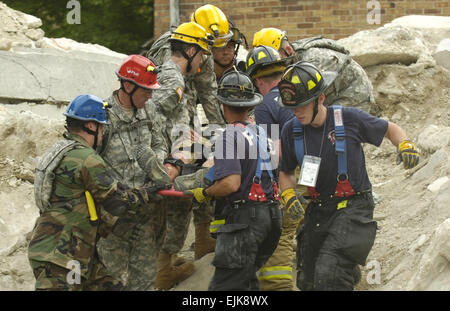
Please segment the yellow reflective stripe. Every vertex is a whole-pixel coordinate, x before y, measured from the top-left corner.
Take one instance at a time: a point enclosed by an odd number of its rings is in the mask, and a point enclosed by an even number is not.
[[[213,233],[217,231],[219,226],[225,224],[225,219],[220,219],[218,220],[212,221],[210,224],[210,230],[209,228],[210,233]]]
[[[272,266],[270,267],[265,267],[260,269],[260,273],[258,278],[259,280],[276,279],[287,279],[292,280],[292,267],[290,266]]]
[[[347,204],[348,200],[344,200],[340,202],[339,201],[337,208],[337,210],[339,210],[343,208],[346,208],[347,206]]]
[[[292,267],[290,266],[272,266],[268,267],[264,267],[260,269],[261,274],[262,273],[268,271],[272,271],[285,270],[293,272],[292,271]]]

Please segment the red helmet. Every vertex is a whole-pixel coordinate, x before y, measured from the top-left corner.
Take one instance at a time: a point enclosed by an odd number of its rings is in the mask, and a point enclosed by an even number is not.
[[[159,71],[154,62],[147,58],[143,56],[139,55],[129,55],[124,61],[119,69],[116,73],[119,78],[137,85],[138,86],[147,89],[158,89],[162,86],[157,82],[157,74]]]

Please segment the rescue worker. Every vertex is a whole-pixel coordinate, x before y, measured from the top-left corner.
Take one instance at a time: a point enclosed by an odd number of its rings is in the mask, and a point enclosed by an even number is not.
[[[282,127],[286,122],[295,117],[292,111],[279,105],[277,100],[279,96],[278,84],[287,65],[290,60],[289,58],[282,59],[279,54],[274,48],[262,45],[251,50],[247,56],[247,72],[252,79],[255,86],[264,97],[262,104],[257,106],[254,111],[256,124],[266,129],[267,134],[275,148],[277,155],[274,167],[278,168],[280,153],[280,136]],[[297,218],[285,212],[282,219],[282,234],[278,246],[274,253],[264,266],[260,269],[258,279],[262,290],[293,290],[294,286],[292,274],[292,268],[295,256],[294,244],[294,240],[297,228],[302,218]]]
[[[162,86],[161,90],[155,93],[154,97],[148,104],[146,109],[155,111],[164,118],[165,129],[164,134],[166,144],[171,151],[168,158],[164,162],[169,171],[172,180],[180,174],[185,174],[186,168],[183,157],[174,146],[187,139],[191,143],[190,119],[187,98],[185,94],[186,85],[185,80],[197,73],[202,64],[205,56],[210,54],[210,47],[213,43],[213,37],[207,33],[203,27],[194,22],[182,23],[172,34],[169,40],[171,56],[161,67],[161,73],[158,78]],[[191,216],[192,200],[188,199],[172,198],[174,199],[166,199],[168,206],[168,215],[167,232],[163,246],[157,262],[158,269],[155,281],[155,288],[163,290],[169,289],[179,282],[190,276],[194,271],[193,263],[177,256],[185,241]],[[214,250],[215,242],[209,235],[209,226],[210,216],[205,211],[204,220],[196,223],[196,258]]]
[[[322,71],[334,71],[339,74],[332,86],[327,90],[325,105],[337,104],[348,107],[357,107],[371,113],[375,102],[373,92],[373,87],[365,71],[357,62],[352,59],[349,51],[334,40],[318,36],[319,37],[306,38],[292,42],[289,41],[286,32],[276,28],[264,28],[254,34],[253,41],[253,48],[262,45],[270,46],[278,50],[282,58],[293,57],[295,62],[300,61],[306,61],[312,63]]]
[[[199,69],[186,80],[186,85],[183,94],[188,104],[190,123],[191,127],[194,127],[194,118],[197,114],[197,100],[199,101],[210,124],[226,125],[220,113],[219,106],[216,99],[217,87],[216,78],[214,74],[214,64],[213,57],[206,57]],[[207,4],[196,9],[191,15],[190,21],[198,24],[204,28],[207,33],[211,35],[214,40],[213,46],[218,48],[224,47],[231,38],[233,34],[229,26],[227,18],[221,9],[213,5]],[[167,61],[172,55],[169,39],[171,38],[171,31],[168,31],[157,39],[147,53],[147,56],[151,57],[161,64]]]
[[[104,235],[111,231],[115,234],[123,235],[122,225],[127,219],[123,217],[126,211],[136,212],[147,207],[142,202],[148,203],[156,198],[155,193],[157,188],[143,185],[137,189],[129,189],[109,175],[105,163],[95,150],[102,140],[104,130],[104,126],[108,124],[106,111],[107,103],[103,103],[101,99],[92,95],[80,95],[70,103],[65,113],[67,131],[63,139],[57,142],[41,159],[37,165],[35,179],[35,193],[36,203],[41,212],[34,227],[28,249],[28,256],[36,281],[35,286],[36,290],[119,290],[123,287],[120,281],[109,274],[98,258],[96,244],[100,234]],[[127,232],[130,238],[134,237],[132,232]]]
[[[100,154],[108,165],[108,171],[113,177],[129,187],[139,187],[150,181],[160,181],[164,183],[172,183],[163,165],[163,161],[167,155],[167,150],[161,130],[163,126],[162,119],[155,111],[143,109],[147,101],[152,98],[153,92],[161,87],[157,80],[157,74],[159,70],[154,62],[141,55],[130,55],[125,59],[116,73],[120,82],[120,88],[112,93],[108,100],[112,107],[108,111],[110,123],[105,129],[104,138],[101,148]],[[101,259],[110,273],[123,280],[126,290],[147,290],[152,288],[156,272],[156,261],[164,238],[166,218],[165,203],[145,203],[139,213],[135,215],[129,215],[128,231],[140,233],[138,238],[130,242],[128,235],[122,237],[111,235],[99,241],[98,250]]]
[[[245,37],[239,30],[231,20],[228,20],[230,28],[232,32],[232,36],[228,42],[224,46],[220,47],[212,47],[212,53],[214,61],[214,73],[215,73],[217,82],[221,79],[224,73],[229,70],[235,66],[242,71],[245,71],[245,61],[237,59],[239,49],[241,44],[245,43],[246,48],[248,49],[247,41]]]
[[[282,204],[288,207],[301,205],[293,190],[296,183],[293,179],[296,166],[301,167],[298,183],[307,186],[312,201],[308,204],[303,226],[298,234],[297,265],[297,286],[302,290],[353,290],[358,280],[357,265],[364,265],[375,239],[377,224],[373,219],[374,204],[371,185],[367,173],[362,143],[370,143],[378,147],[386,136],[398,150],[398,156],[406,168],[411,168],[418,164],[419,154],[413,142],[409,141],[404,130],[392,122],[377,118],[357,108],[337,106],[325,106],[326,92],[337,76],[336,72],[322,72],[313,64],[306,62],[297,62],[286,69],[278,86],[280,93],[279,103],[284,107],[292,109],[296,117],[290,120],[283,128],[281,136],[282,156],[279,178]]]
[[[195,202],[202,202],[216,198],[222,198],[228,203],[222,212],[226,222],[217,229],[217,242],[214,259],[212,263],[215,267],[215,272],[208,289],[212,291],[239,290],[259,290],[259,285],[256,276],[256,272],[267,260],[271,255],[276,247],[281,233],[281,211],[278,206],[278,193],[270,162],[272,151],[268,149],[267,138],[263,130],[255,125],[246,122],[249,110],[262,102],[262,96],[256,93],[249,77],[237,71],[232,71],[225,74],[220,81],[217,96],[223,107],[223,112],[228,124],[227,128],[221,137],[215,142],[214,167],[208,172],[213,172],[214,183],[210,187],[193,189],[187,192],[192,193]]]
[[[189,124],[191,136],[184,139],[171,139],[170,142],[175,145],[169,145],[169,148],[180,149],[179,145],[191,146],[191,150],[197,145],[201,146],[203,150],[210,149],[211,144],[206,137],[210,135],[203,135],[200,119],[197,115],[197,103],[200,103],[208,121],[211,134],[217,128],[226,126],[222,116],[215,96],[217,92],[217,84],[214,72],[214,64],[213,57],[206,56],[199,69],[185,78],[184,87],[178,90],[187,104]],[[191,16],[191,21],[201,25],[214,40],[213,46],[217,48],[225,46],[232,35],[227,18],[223,12],[216,6],[208,4],[196,9]],[[215,240],[211,238],[209,231],[209,225],[212,219],[212,207],[210,203],[206,203],[193,210],[193,221],[195,225],[194,255],[196,260],[215,250]],[[165,250],[178,253],[184,243],[190,220],[186,220],[186,213],[180,210],[169,211],[167,236]],[[170,30],[158,38],[146,55],[156,58],[158,62],[163,63],[172,57],[171,45],[169,41],[171,34]],[[210,165],[202,158],[207,155],[202,151],[200,157],[194,152],[190,152],[189,155],[179,156],[182,161],[164,164],[171,169],[176,167],[179,172],[185,163],[201,165]],[[159,104],[161,107],[166,106],[168,108],[161,110],[166,116],[174,115],[169,106]],[[177,264],[182,263],[182,259],[177,256],[171,256]],[[172,282],[165,284],[158,282],[160,287],[167,288]]]

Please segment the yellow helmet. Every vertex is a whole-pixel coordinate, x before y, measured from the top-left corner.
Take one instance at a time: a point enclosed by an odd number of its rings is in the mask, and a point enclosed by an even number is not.
[[[207,4],[202,6],[194,11],[194,12],[191,16],[191,22],[195,22],[205,28],[207,32],[211,34],[215,37],[214,42],[214,47],[221,47],[225,46],[232,37],[233,33],[229,28],[228,20],[226,16],[221,9],[211,4]]]
[[[282,40],[284,38],[286,38],[286,32],[276,28],[264,28],[254,34],[253,41],[253,47],[257,47],[262,45],[269,46],[274,48],[278,51],[280,49]]]
[[[189,23],[184,23],[179,26],[171,35],[170,40],[176,40],[181,41],[187,43],[198,45],[207,54],[211,54],[211,46],[213,43],[213,37],[207,33],[205,29],[197,23],[193,22],[187,22]]]

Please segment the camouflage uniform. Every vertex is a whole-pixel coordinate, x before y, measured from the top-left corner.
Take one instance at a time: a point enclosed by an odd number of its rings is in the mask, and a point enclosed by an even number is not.
[[[124,184],[130,187],[139,187],[150,180],[154,180],[155,167],[150,166],[144,170],[141,163],[136,159],[136,149],[140,146],[145,146],[150,153],[154,154],[153,160],[162,164],[167,152],[161,132],[162,122],[154,110],[137,109],[132,116],[126,114],[116,101],[114,94],[107,101],[113,106],[108,112],[108,118],[111,124],[106,126],[103,138],[101,153],[107,164],[110,174]],[[128,240],[112,235],[100,240],[97,247],[100,258],[111,274],[126,281],[126,290],[146,290],[151,288],[156,274],[156,262],[164,237],[166,217],[165,203],[161,202],[145,204],[136,215],[128,215],[136,221],[130,222],[130,230],[139,231],[139,238],[133,241]]]
[[[170,149],[173,142],[177,140],[183,140],[184,134],[189,133],[189,114],[186,99],[184,95],[185,83],[184,78],[177,64],[169,58],[164,64],[160,66],[161,71],[158,75],[158,81],[161,85],[160,89],[154,91],[152,99],[146,105],[145,109],[149,111],[154,110],[162,118],[165,125],[164,135],[166,146]],[[191,203],[191,199],[165,198],[167,209],[167,226],[166,237],[161,251],[165,253],[174,254],[178,253],[182,247],[186,238],[190,219]],[[183,131],[172,133],[172,129],[176,131],[179,129]]]
[[[185,97],[188,107],[190,122],[193,126],[192,120],[197,113],[196,108],[198,100],[202,106],[206,116],[210,124],[218,124],[225,127],[225,122],[220,112],[220,108],[215,95],[217,92],[217,86],[216,77],[214,71],[214,61],[212,55],[209,55],[203,62],[200,68],[200,72],[186,79],[185,87],[183,96]],[[153,57],[160,65],[170,59],[171,53],[170,44],[168,39],[170,38],[170,32],[167,32],[157,39],[148,52],[147,55]],[[158,74],[158,81],[160,78]]]
[[[36,279],[35,289],[40,290],[120,290],[123,284],[108,274],[103,264],[99,261],[95,246],[102,228],[105,229],[104,220],[117,219],[103,210],[99,203],[108,199],[120,191],[122,200],[128,204],[137,205],[140,201],[140,197],[145,197],[145,193],[137,194],[136,190],[119,191],[117,181],[113,180],[106,172],[106,165],[102,159],[80,136],[72,134],[65,134],[66,140],[78,141],[77,148],[68,151],[54,172],[55,176],[50,201],[50,206],[41,211],[34,228],[28,250],[28,257]],[[100,223],[91,223],[85,196],[86,189],[90,192],[97,204],[96,210],[100,212]],[[71,271],[70,261],[75,260],[79,263],[80,273],[80,284],[69,284],[66,278]]]
[[[205,58],[200,68],[200,72],[190,77],[183,77],[177,65],[170,60],[171,52],[169,40],[171,32],[165,32],[152,46],[146,56],[152,57],[159,63],[164,63],[161,67],[161,72],[158,76],[158,82],[162,85],[161,89],[154,92],[154,96],[151,102],[166,118],[167,129],[166,134],[167,146],[176,150],[177,145],[183,144],[187,140],[179,135],[172,136],[170,130],[177,124],[184,124],[184,134],[202,128],[197,122],[197,99],[201,104],[210,124],[225,125],[224,121],[220,112],[219,106],[215,96],[217,92],[217,84],[214,69],[214,62],[211,55]],[[168,199],[168,223],[166,240],[162,250],[170,254],[178,253],[183,246],[187,233],[190,220],[191,200],[185,200],[180,205],[180,199]],[[194,211],[194,224],[210,223],[211,219],[211,204],[204,204]],[[192,143],[190,138],[185,145],[189,147]]]
[[[296,61],[305,61],[310,62],[315,65],[322,71],[334,71],[338,73],[338,76],[331,87],[327,90],[326,95],[325,105],[340,105],[350,107],[357,107],[368,112],[374,103],[373,88],[372,84],[363,68],[355,61],[351,57],[350,52],[333,40],[321,37],[314,37],[298,40],[291,43],[295,51],[295,55]]]

